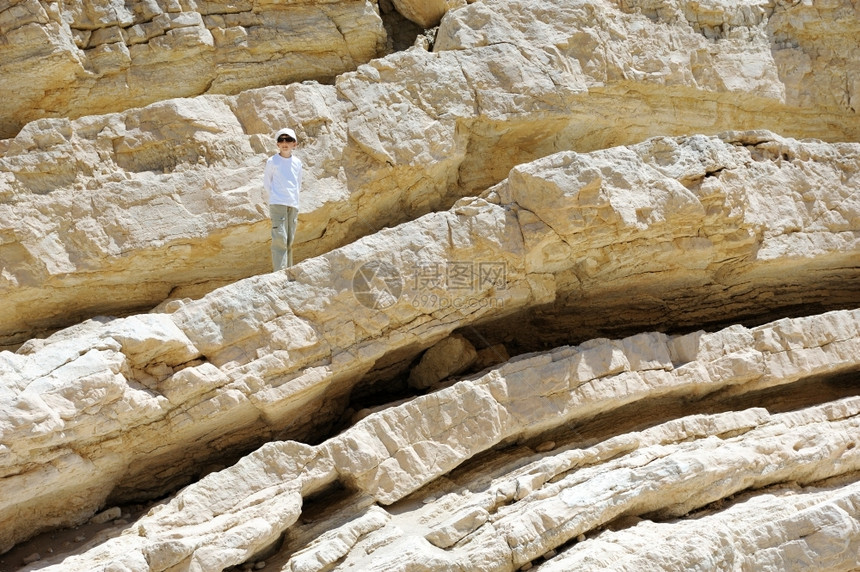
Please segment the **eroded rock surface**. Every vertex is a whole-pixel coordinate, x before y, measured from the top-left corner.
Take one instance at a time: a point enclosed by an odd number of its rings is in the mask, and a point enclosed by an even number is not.
[[[801,143],[765,133],[739,133],[724,137],[662,138],[587,154],[563,153],[515,168],[510,178],[478,198],[462,199],[450,211],[431,214],[307,260],[286,272],[249,278],[163,312],[83,324],[1,354],[4,383],[3,492],[4,543],[15,543],[35,529],[84,519],[102,504],[161,494],[193,477],[201,465],[243,450],[263,435],[313,439],[340,418],[355,388],[404,374],[416,355],[458,330],[475,334],[495,321],[513,317],[524,325],[529,312],[555,304],[558,315],[585,298],[607,324],[629,319],[629,305],[657,304],[669,325],[694,316],[701,323],[722,321],[727,303],[738,314],[762,315],[794,305],[797,295],[813,308],[856,301],[858,200],[856,168],[860,155],[858,144]],[[720,367],[719,386],[742,383],[749,390],[854,368],[855,353],[836,342],[853,336],[853,313],[844,327],[790,327],[801,336],[820,333],[831,357],[811,355],[801,360],[809,371],[796,375],[763,360],[741,348],[754,346],[754,336],[738,333],[738,350]],[[453,438],[441,444],[420,440],[426,450],[403,459],[434,458],[432,465],[412,474],[379,472],[364,439],[354,445],[369,465],[339,478],[390,503],[475,454],[473,449],[460,450]],[[632,336],[616,350],[600,345],[570,367],[588,378],[632,370],[666,370],[693,358],[671,358],[682,349],[638,351],[661,342]],[[541,400],[530,364],[523,372],[534,395],[524,393],[489,435],[471,431],[470,447],[482,442],[481,451],[515,435],[547,428],[530,410]],[[501,397],[483,391],[463,397],[451,419],[489,415]],[[568,340],[588,331],[596,318],[585,314],[569,320]],[[420,409],[398,421],[378,421],[407,436]],[[681,383],[687,396],[715,390],[689,380],[665,382],[668,388]],[[622,392],[634,397],[637,377],[622,382]],[[468,283],[458,283],[451,267],[470,272]],[[428,270],[446,271],[444,283]],[[602,411],[596,401],[589,404],[591,414]],[[617,309],[620,290],[627,305]]]
[[[853,0],[690,2],[683,0],[513,0],[217,2],[26,2],[0,8],[0,138],[0,212],[0,348],[0,397],[0,569],[128,572],[502,570],[852,570],[860,568],[860,414],[860,155],[858,5]],[[295,268],[269,274],[267,211],[260,176],[275,130],[295,126],[306,173]]]
[[[386,52],[386,35],[375,2],[364,0],[319,1],[312,0],[284,3],[245,1],[238,2],[149,0],[140,2],[81,0],[66,2],[30,0],[6,4],[0,11],[0,31],[5,41],[0,44],[0,74],[5,82],[0,110],[0,138],[14,136],[27,122],[44,117],[77,117],[122,110],[169,98],[195,96],[206,93],[235,93],[252,88],[311,79],[329,81]]]
[[[375,60],[339,77],[334,86],[305,83],[245,91],[238,95],[172,100],[116,114],[30,122],[15,138],[0,143],[0,255],[6,263],[0,276],[0,293],[8,302],[0,319],[0,344],[10,346],[95,315],[124,313],[158,305],[167,297],[197,296],[224,284],[269,270],[266,243],[269,239],[260,174],[266,155],[273,153],[271,135],[284,123],[298,127],[307,175],[297,240],[297,260],[323,253],[375,231],[450,206],[460,197],[473,195],[506,178],[512,167],[563,150],[587,151],[636,142],[655,135],[714,134],[728,130],[765,128],[789,137],[813,137],[832,142],[859,140],[860,122],[856,110],[856,69],[834,47],[841,42],[856,51],[856,5],[816,7],[816,21],[828,34],[810,32],[812,13],[803,5],[746,5],[738,22],[722,8],[702,15],[687,4],[670,7],[627,7],[601,2],[505,2],[480,2],[449,12],[440,26],[433,52],[415,49]],[[703,26],[727,31],[714,38]]]
[[[271,442],[228,469],[211,474],[133,523],[124,533],[45,570],[88,570],[101,561],[134,570],[167,570],[174,566],[213,571],[243,563],[278,540],[302,515],[302,500],[337,481],[355,492],[325,526],[326,532],[304,536],[305,523],[289,533],[279,555],[282,570],[408,570],[415,566],[443,570],[513,570],[579,539],[562,561],[588,564],[605,552],[607,532],[587,541],[583,537],[623,518],[644,517],[633,533],[636,543],[638,529],[684,515],[748,489],[762,489],[751,502],[768,504],[772,485],[783,498],[779,517],[769,519],[769,531],[745,543],[739,540],[728,554],[710,556],[716,568],[730,568],[732,562],[763,563],[795,569],[805,563],[830,562],[845,569],[857,565],[857,483],[826,487],[816,484],[859,473],[860,399],[854,396],[774,415],[763,408],[685,416],[638,431],[592,440],[567,433],[562,442],[501,452],[490,465],[439,478],[502,442],[513,443],[586,422],[600,413],[614,414],[627,405],[665,397],[719,396],[709,406],[718,408],[733,393],[851,372],[853,384],[860,366],[860,313],[844,311],[760,326],[673,337],[651,333],[620,340],[600,340],[517,359],[480,375],[372,415],[316,447],[290,442]],[[748,503],[736,501],[708,510],[725,526],[750,526],[749,520],[735,520]],[[425,505],[385,508],[425,486]],[[694,557],[682,546],[659,554],[670,565]],[[807,545],[815,558],[796,560],[793,541]],[[818,536],[808,532],[817,517],[833,523]],[[807,514],[788,513],[784,504],[796,502]],[[648,415],[636,421],[648,426]]]
[[[438,25],[443,16],[451,9],[462,7],[467,4],[467,0],[390,0],[400,13],[410,20],[420,25],[424,28],[431,28]]]

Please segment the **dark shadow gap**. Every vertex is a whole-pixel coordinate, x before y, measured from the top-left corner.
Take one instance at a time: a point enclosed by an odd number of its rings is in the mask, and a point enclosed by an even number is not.
[[[816,289],[807,283],[777,292],[765,285],[750,292],[747,300],[729,302],[716,299],[705,289],[700,292],[667,290],[665,297],[649,299],[633,288],[620,295],[596,293],[588,298],[561,293],[555,303],[526,309],[504,317],[462,327],[457,331],[479,348],[503,344],[510,355],[546,351],[565,345],[577,345],[596,338],[619,339],[645,332],[660,332],[671,336],[682,335],[697,331],[716,332],[734,325],[754,328],[780,319],[805,317],[841,310],[852,310],[860,307],[860,267],[831,278],[833,288]],[[814,274],[803,277],[814,282]]]
[[[674,396],[642,400],[546,433],[528,443],[533,446],[551,439],[561,446],[575,444],[585,447],[625,434],[642,431],[666,422],[693,415],[711,415],[760,407],[772,414],[780,414],[803,409],[844,398],[860,395],[860,369],[837,374],[809,377],[793,383],[754,391],[740,395],[723,396],[724,391],[718,390],[699,399],[690,399]],[[737,386],[727,388],[736,390]]]
[[[409,20],[398,12],[390,0],[379,0],[378,5],[381,18],[383,22],[383,26],[388,36],[388,50],[390,53],[403,51],[415,45],[416,40],[425,32],[420,26]]]

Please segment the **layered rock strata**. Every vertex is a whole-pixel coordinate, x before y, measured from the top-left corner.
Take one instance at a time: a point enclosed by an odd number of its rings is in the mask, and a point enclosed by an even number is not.
[[[810,307],[856,303],[858,232],[858,145],[792,141],[761,133],[740,133],[724,137],[657,138],[641,144],[585,154],[563,153],[516,168],[511,177],[481,198],[464,199],[448,212],[434,213],[308,260],[285,272],[262,275],[221,288],[195,302],[166,304],[164,312],[87,322],[43,340],[30,340],[16,353],[0,352],[3,389],[2,481],[0,486],[3,544],[7,547],[42,528],[80,522],[106,502],[153,498],[191,480],[206,463],[230,457],[269,437],[316,440],[338,422],[352,391],[405,374],[419,353],[459,330],[468,336],[495,320],[585,296],[607,322],[626,318],[629,308],[614,316],[609,312],[623,289],[628,306],[658,302],[667,317],[693,315],[702,323],[724,319],[725,303],[736,313],[764,313],[802,294]],[[742,348],[756,346],[755,336],[739,328],[736,346],[703,385],[695,380],[666,381],[659,372],[642,375],[687,395],[699,395],[725,385],[742,384],[747,390],[855,368],[853,313],[847,313],[848,325],[793,327],[776,337],[819,335],[821,339],[802,360],[803,374],[790,374],[795,358],[778,364]],[[418,477],[377,471],[370,449],[363,456],[369,466],[341,479],[390,503],[449,470],[475,453],[481,439],[473,437],[467,448],[421,440],[424,453],[403,457],[435,459]],[[577,349],[582,375],[596,377],[644,369],[690,373],[675,366],[694,359],[659,350],[659,358],[638,356],[637,347],[668,343],[634,336],[616,346],[603,344],[593,352]],[[494,432],[480,449],[544,425],[528,413],[541,402],[540,391],[513,400],[517,429]],[[499,397],[482,392],[464,397],[452,419],[496,410]],[[635,396],[639,375],[622,378],[622,393]],[[587,330],[594,315],[583,315],[568,340]],[[585,406],[591,415],[602,410],[596,402]],[[785,290],[773,289],[778,274]],[[406,417],[399,431],[412,431]],[[522,373],[533,388],[529,367]]]
[[[584,74],[590,87],[608,91],[631,103],[640,95],[623,91],[647,92],[656,87],[670,90],[688,87],[724,95],[714,101],[732,100],[743,109],[750,109],[757,101],[765,107],[781,102],[805,115],[810,106],[856,118],[860,93],[860,70],[849,63],[860,54],[860,46],[850,38],[860,30],[857,4],[848,0],[803,3],[759,1],[745,2],[698,2],[683,0],[627,0],[616,3],[588,2],[523,2],[519,0],[500,0],[489,3],[477,2],[467,9],[450,12],[436,39],[435,50],[468,49],[497,44],[511,44],[524,51],[538,45],[548,58],[561,57],[568,63],[570,72]],[[707,120],[713,120],[713,106],[699,108]]]
[[[723,511],[708,510],[693,514],[683,524],[679,521],[660,523],[643,521],[626,530],[607,532],[596,537],[593,543],[585,543],[538,568],[542,572],[569,570],[601,570],[607,565],[621,564],[633,569],[639,566],[663,569],[689,569],[701,564],[710,569],[740,568],[778,570],[850,570],[858,568],[858,523],[856,517],[858,486],[856,482],[847,486],[829,485],[800,487],[789,485],[767,489],[760,494],[743,494]]]
[[[553,273],[555,300],[506,322],[502,320],[480,330],[486,343],[502,342],[528,348],[555,345],[567,335],[577,339],[620,335],[653,326],[669,329],[693,330],[703,325],[769,320],[788,314],[815,313],[828,308],[857,307],[859,192],[857,144],[792,143],[764,132],[726,133],[715,147],[713,138],[656,138],[628,148],[602,150],[587,154],[562,153],[514,168],[509,179],[488,191],[488,199],[516,206],[526,248],[525,263],[529,274]],[[846,154],[831,164],[831,149]],[[647,236],[639,232],[648,226]]]
[[[759,517],[778,501],[780,509],[769,517],[767,530],[747,540],[731,531],[731,550],[708,552],[706,543],[693,553],[668,541],[656,557],[646,556],[648,567],[664,561],[667,569],[701,555],[718,570],[744,564],[794,570],[825,563],[837,570],[858,565],[857,481],[827,484],[827,479],[855,478],[860,470],[860,399],[853,396],[778,414],[762,408],[684,416],[637,431],[590,440],[569,431],[561,444],[545,442],[532,449],[520,446],[496,454],[492,464],[439,479],[481,452],[587,422],[599,413],[620,414],[624,406],[671,395],[695,407],[695,396],[722,395],[710,408],[731,394],[850,371],[853,385],[860,368],[860,311],[843,311],[805,318],[788,319],[752,329],[734,327],[718,332],[671,337],[648,332],[620,340],[599,340],[522,357],[435,392],[373,414],[316,447],[292,442],[270,442],[231,467],[207,476],[129,526],[123,533],[44,570],[83,571],[108,562],[117,570],[220,570],[249,561],[287,534],[280,553],[266,559],[290,571],[355,570],[515,570],[574,542],[574,546],[547,569],[562,569],[571,562],[591,570],[625,557],[646,541],[638,532],[672,525],[659,523],[752,489],[765,489],[722,507],[714,506],[681,536],[718,521],[705,542],[720,542],[719,532],[752,525],[737,513],[751,510]],[[303,500],[337,482],[356,492],[322,523],[299,525]],[[383,509],[428,485],[417,502]],[[611,524],[621,531],[585,537]],[[626,542],[615,547],[606,542],[618,535]],[[650,418],[642,416],[636,421],[647,426]]]
[[[310,83],[245,91],[239,95],[173,100],[112,115],[34,121],[13,138],[0,143],[4,155],[0,161],[0,292],[7,302],[0,317],[0,344],[9,346],[98,314],[117,314],[154,306],[169,297],[197,296],[223,284],[269,270],[266,242],[269,238],[260,174],[265,157],[272,152],[271,133],[284,124],[298,126],[307,176],[296,253],[299,259],[323,253],[370,233],[449,206],[462,196],[477,194],[506,177],[513,166],[566,149],[585,151],[636,142],[653,135],[712,134],[731,129],[769,128],[784,135],[857,142],[860,126],[856,111],[857,73],[836,45],[856,45],[856,5],[835,3],[824,6],[752,4],[736,13],[715,6],[705,12],[685,3],[618,5],[595,2],[512,2],[475,3],[447,14],[439,28],[433,53],[416,49],[375,60],[339,77],[334,87]],[[289,4],[329,11],[342,4]]]
[[[4,96],[0,102],[0,138],[14,136],[27,122],[46,117],[73,118],[142,106],[160,100],[211,93],[238,93],[247,89],[311,79],[327,81],[385,53],[387,38],[375,2],[364,0],[319,1],[313,0],[283,3],[246,1],[239,2],[150,0],[139,2],[77,0],[70,2],[30,0],[8,4],[0,11],[0,32],[5,40],[0,45],[0,74],[4,79]]]
[[[0,349],[0,392],[0,569],[136,571],[271,569],[285,571],[712,569],[858,570],[860,310],[859,5],[852,0],[693,2],[682,0],[373,0],[262,2],[46,2],[27,0],[0,6],[0,181]],[[260,177],[276,128],[295,126],[306,173],[295,268],[268,275],[268,220]]]

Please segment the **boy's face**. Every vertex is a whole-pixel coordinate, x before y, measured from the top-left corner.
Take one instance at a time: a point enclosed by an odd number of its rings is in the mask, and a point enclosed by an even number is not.
[[[283,152],[290,151],[294,150],[297,144],[295,140],[287,136],[282,135],[282,136],[278,138],[277,143],[278,149]]]

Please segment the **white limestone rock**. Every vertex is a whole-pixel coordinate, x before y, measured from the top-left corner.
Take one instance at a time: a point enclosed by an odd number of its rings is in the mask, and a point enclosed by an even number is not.
[[[813,561],[850,564],[857,553],[844,549],[856,540],[856,521],[849,516],[860,458],[856,444],[860,400],[855,396],[777,414],[763,408],[682,416],[642,430],[611,436],[586,445],[576,436],[566,438],[566,444],[544,452],[514,448],[459,474],[453,470],[499,443],[592,419],[596,411],[621,412],[625,403],[642,403],[665,394],[688,395],[691,385],[708,383],[718,405],[727,397],[716,392],[737,380],[705,377],[711,364],[722,359],[708,349],[718,344],[730,345],[738,328],[700,335],[701,355],[652,378],[653,370],[599,374],[586,383],[570,378],[577,356],[601,344],[594,342],[515,360],[480,376],[374,414],[316,447],[289,442],[268,444],[230,468],[210,475],[139,519],[129,530],[58,563],[45,561],[43,570],[85,571],[98,561],[136,562],[145,556],[152,564],[140,570],[165,570],[172,566],[217,570],[240,564],[298,523],[302,497],[317,495],[336,480],[364,491],[355,504],[347,498],[328,526],[321,523],[289,538],[305,541],[266,561],[283,563],[283,570],[402,570],[411,561],[458,571],[479,562],[482,569],[513,570],[632,514],[665,521],[708,506],[715,520],[742,529],[753,524],[738,511],[749,510],[745,504],[729,501],[738,492],[761,498],[753,504],[770,503],[768,489],[792,481],[799,490],[790,499],[816,498],[843,526],[828,527],[824,536],[805,541],[821,550]],[[763,325],[750,331],[753,337],[794,325],[824,332],[825,325],[843,341],[818,346],[814,336],[802,336],[773,353],[760,349],[761,362],[788,355],[796,369],[783,382],[857,369],[856,358],[822,371],[802,356],[824,351],[836,356],[856,356],[860,338],[860,316],[855,310]],[[734,542],[732,559],[794,569],[802,563],[789,557],[806,517],[786,511],[786,518],[774,517],[767,532],[748,542]],[[389,505],[435,482],[436,500],[426,504],[407,502],[382,510],[367,499]],[[602,551],[603,543],[585,539],[559,557],[589,564],[589,550]],[[691,557],[664,545],[654,563]],[[630,392],[635,376],[643,381],[641,391]],[[625,347],[623,340],[606,340],[602,345]],[[715,508],[714,502],[728,502],[730,509]],[[526,394],[535,400],[525,413]],[[679,534],[689,534],[678,521]]]
[[[646,520],[617,531],[607,530],[576,544],[551,561],[536,568],[541,572],[558,572],[570,570],[604,570],[608,567],[635,571],[643,566],[656,570],[674,570],[702,566],[712,570],[727,570],[740,567],[761,570],[848,570],[858,566],[858,541],[860,534],[855,508],[858,501],[858,483],[843,486],[800,487],[791,484],[739,495],[724,508],[715,508],[691,513],[688,518],[657,522]]]
[[[206,93],[238,93],[247,89],[311,79],[329,80],[385,53],[386,33],[374,2],[363,0],[294,2],[287,4],[210,1],[190,4],[160,0],[125,4],[121,2],[82,0],[60,3],[35,0],[4,7],[0,15],[0,29],[5,39],[0,70],[7,86],[0,107],[0,138],[14,136],[27,122],[46,117],[73,118],[123,110],[177,97],[191,97]]]
[[[467,339],[460,335],[453,335],[446,338],[427,350],[416,365],[410,372],[408,383],[413,387],[421,389],[427,388],[451,376],[466,370],[477,358],[477,350]]]
[[[0,68],[8,93],[1,107],[0,153],[0,345],[21,347],[0,353],[0,552],[44,530],[85,523],[105,528],[93,537],[78,535],[75,548],[26,544],[0,556],[0,565],[61,572],[262,569],[289,571],[663,569],[850,570],[858,567],[858,411],[860,201],[858,5],[850,0],[817,0],[789,5],[759,2],[496,0],[296,2],[258,5],[211,2],[28,2],[0,8]],[[259,175],[274,131],[285,124],[297,127],[306,174],[295,268],[268,275],[267,216]],[[373,60],[394,44],[390,3],[427,30],[409,51]],[[410,377],[416,392],[354,413],[350,399],[393,382],[402,391]],[[123,503],[168,495],[130,525],[114,519]]]
[[[512,316],[525,328],[524,311],[579,293],[605,311],[577,316],[583,322],[612,319],[619,293],[624,304],[653,300],[677,316],[717,319],[727,304],[760,312],[769,298],[736,298],[733,289],[767,292],[780,283],[784,300],[817,301],[813,284],[833,303],[838,292],[850,300],[857,247],[858,195],[851,190],[859,154],[857,146],[794,142],[763,134],[735,134],[725,138],[662,139],[587,155],[566,152],[519,168],[484,199],[472,199],[309,260],[284,273],[267,274],[222,288],[167,315],[94,322],[30,346],[22,354],[0,353],[4,395],[0,416],[5,448],[0,459],[6,505],[0,507],[6,546],[51,523],[73,523],[94,513],[109,494],[119,498],[145,490],[154,495],[185,482],[213,452],[204,445],[188,449],[187,443],[210,444],[218,451],[242,448],[253,435],[304,435],[340,416],[343,398],[365,375],[404,368],[422,351],[462,328]],[[344,481],[388,504],[446,472],[474,454],[515,436],[537,435],[568,415],[594,415],[645,396],[702,395],[723,388],[741,393],[854,367],[855,315],[837,313],[809,322],[775,323],[773,333],[757,333],[739,326],[715,339],[693,333],[670,343],[657,334],[635,335],[622,342],[593,341],[554,357],[553,370],[567,373],[535,382],[530,371],[548,357],[515,360],[506,376],[517,383],[456,384],[453,403],[431,394],[427,406],[410,403],[357,424],[361,447],[332,443]],[[420,268],[443,268],[451,262],[494,265],[505,273],[474,284],[472,305],[415,303],[425,293],[445,300],[458,292],[436,283],[416,285],[410,275]],[[374,304],[354,291],[357,271],[369,263],[395,270],[401,287],[394,304]],[[445,419],[439,427],[410,426],[407,421],[430,408]],[[568,404],[552,402],[553,419],[542,418],[549,396],[564,388],[577,396]],[[607,261],[594,266],[553,257],[559,247],[574,248],[587,260]],[[89,494],[55,494],[73,482]],[[798,226],[824,240],[795,240]],[[701,349],[708,359],[685,367]],[[19,518],[22,505],[31,507],[32,518]],[[771,247],[789,240],[791,251]],[[46,464],[62,458],[62,470]],[[791,271],[792,288],[781,281]],[[626,306],[616,315],[630,320]],[[612,379],[610,388],[593,380]]]
[[[617,6],[599,2],[578,4],[506,0],[452,9],[440,27],[436,51],[412,50],[369,61],[327,86],[308,82],[249,90],[232,96],[173,99],[116,114],[34,120],[0,145],[0,257],[7,263],[0,275],[0,293],[7,302],[0,310],[0,344],[12,346],[96,315],[124,314],[160,304],[168,297],[197,297],[217,287],[270,269],[265,201],[259,175],[266,155],[274,153],[271,135],[286,123],[297,127],[307,173],[296,247],[296,259],[318,255],[375,231],[450,205],[506,178],[513,166],[564,150],[586,151],[639,142],[649,137],[765,128],[792,137],[857,142],[860,131],[851,59],[834,55],[856,37],[856,6],[808,8],[801,3],[777,10],[753,1],[731,9],[694,4]],[[379,19],[367,2],[311,3],[268,9],[252,17],[285,29],[284,40],[291,42],[289,13],[307,13],[311,30],[316,17],[336,23],[349,38],[374,33],[366,18]],[[244,5],[234,14],[211,14],[225,30],[243,28]],[[98,29],[105,18],[139,18],[124,7],[84,18]],[[146,94],[160,100],[159,91],[195,83],[145,80]],[[191,13],[152,6],[149,17],[176,23]],[[263,53],[240,65],[278,70]],[[828,34],[815,34],[802,25],[815,14]],[[196,68],[174,67],[183,76],[195,76],[200,59],[190,58]],[[45,87],[54,97],[68,97],[68,91],[55,84]],[[49,97],[37,89],[15,90],[16,96]],[[233,50],[254,49],[238,36]],[[40,18],[62,28],[58,14]],[[81,101],[99,101],[102,92],[95,90]],[[265,24],[254,25],[261,36],[272,32]],[[177,34],[152,37],[169,43]],[[108,102],[123,100],[107,91]]]

